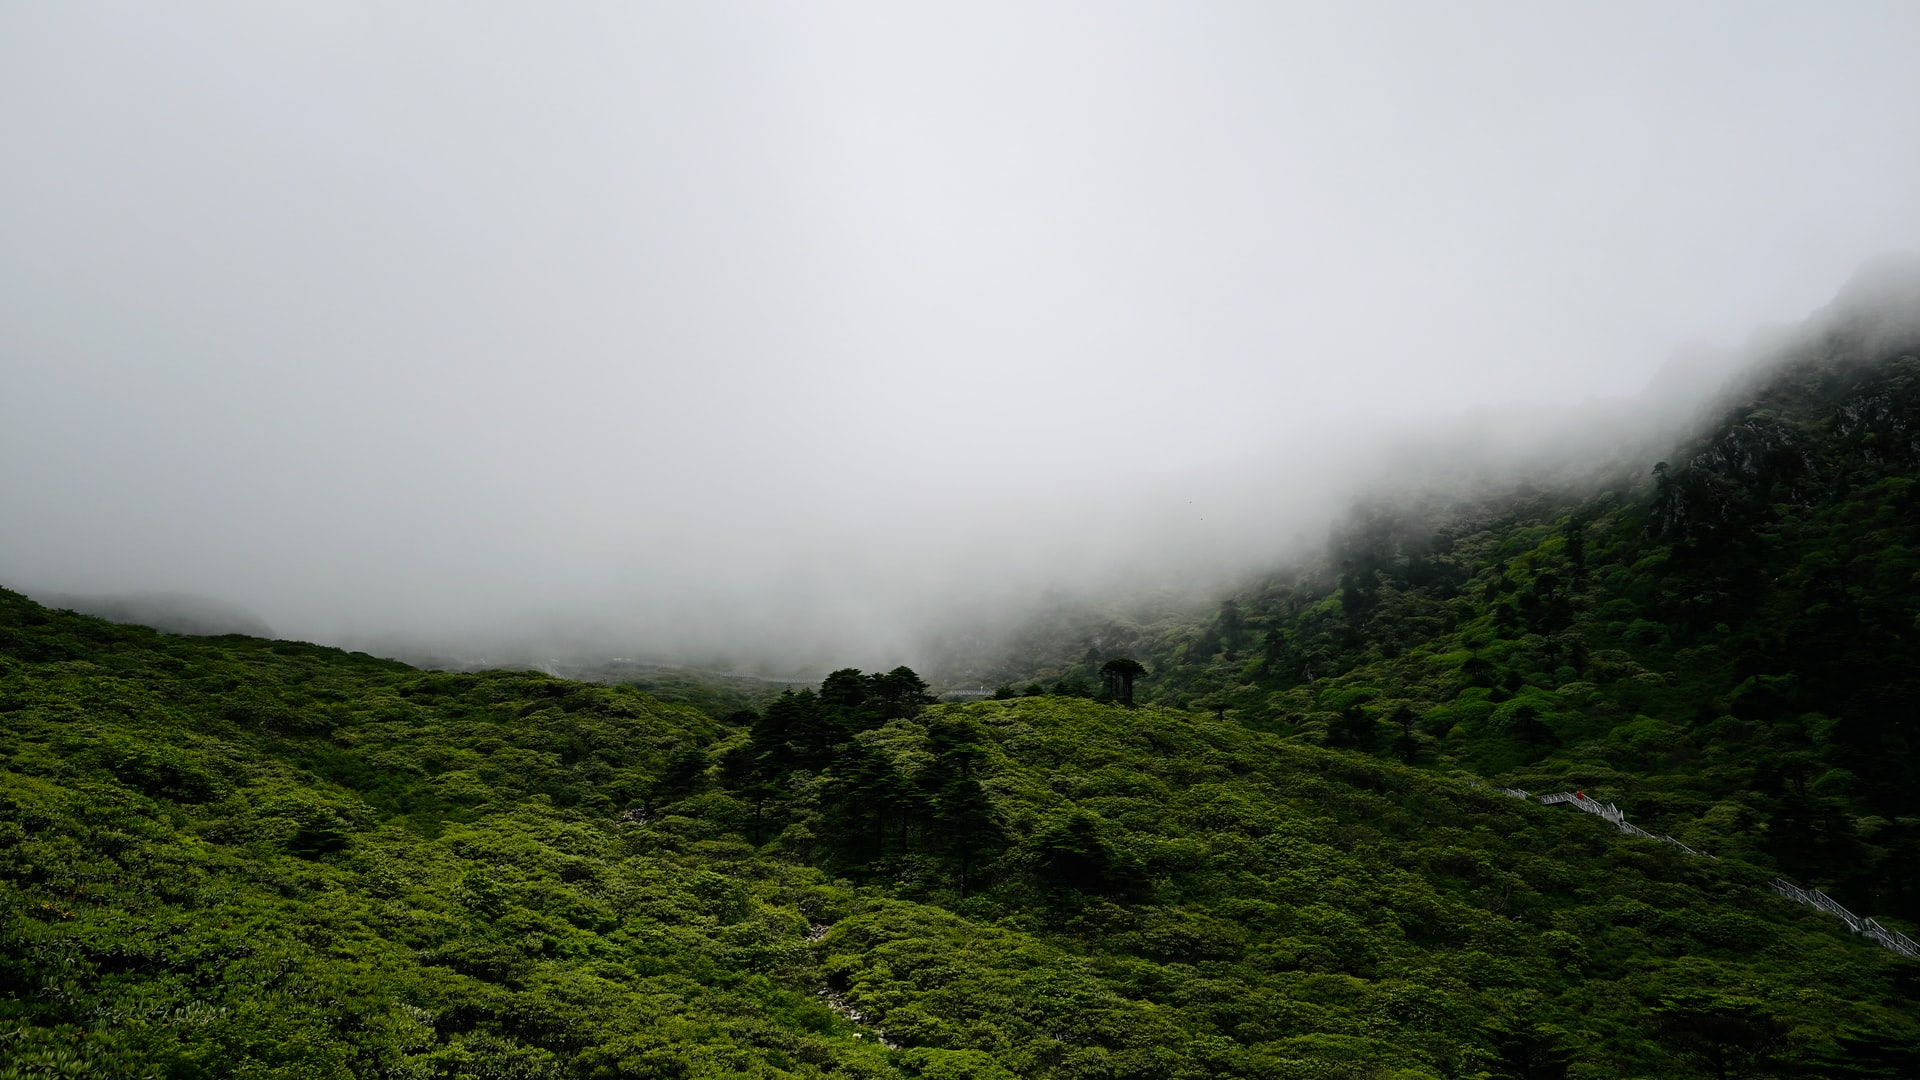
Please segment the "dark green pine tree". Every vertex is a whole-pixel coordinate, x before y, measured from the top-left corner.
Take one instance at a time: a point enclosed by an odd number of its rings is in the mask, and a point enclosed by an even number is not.
[[[822,796],[822,834],[840,864],[856,876],[869,873],[892,853],[905,848],[905,830],[911,825],[917,794],[884,754],[855,739],[844,746],[826,776],[827,783]]]
[[[810,688],[797,691],[787,691],[768,706],[752,729],[751,742],[757,776],[772,780],[782,780],[795,769],[817,770],[831,760],[833,750],[842,741],[820,700]]]
[[[1370,752],[1377,748],[1380,741],[1380,734],[1376,722],[1360,704],[1351,704],[1344,709],[1328,723],[1327,745]]]
[[[1215,624],[1220,639],[1230,657],[1242,646],[1245,629],[1245,620],[1236,601],[1229,599],[1222,602]]]
[[[1285,631],[1277,627],[1267,631],[1262,643],[1261,674],[1264,678],[1291,680],[1298,670],[1298,663],[1293,654]]]
[[[934,701],[928,690],[928,684],[909,667],[902,665],[886,673],[870,676],[868,681],[870,697],[880,721],[916,717],[925,705]]]
[[[1105,693],[1127,707],[1134,705],[1134,684],[1136,679],[1147,674],[1145,666],[1129,658],[1116,658],[1109,661],[1100,668]]]
[[[819,694],[820,706],[834,725],[850,733],[874,726],[870,687],[873,678],[852,667],[831,672],[822,682]]]
[[[964,897],[974,884],[979,864],[1004,848],[1005,834],[996,818],[992,804],[977,776],[985,755],[979,730],[969,721],[948,721],[936,724],[928,733],[928,748],[934,760],[918,777],[929,809],[930,846],[952,865],[957,892]]]

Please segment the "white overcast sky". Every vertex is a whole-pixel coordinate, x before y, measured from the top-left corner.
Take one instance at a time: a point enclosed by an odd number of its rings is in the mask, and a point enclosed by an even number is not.
[[[0,583],[29,591],[185,590],[242,603],[288,634],[438,633],[536,619],[607,627],[644,645],[758,625],[864,648],[939,610],[935,581],[1044,583],[1129,546],[1130,513],[1177,517],[1164,485],[1330,433],[1243,495],[1280,505],[1369,439],[1495,401],[1563,402],[1633,392],[1685,340],[1739,341],[1756,322],[1800,319],[1873,253],[1920,247],[1920,3],[480,3],[16,3],[0,5]]]

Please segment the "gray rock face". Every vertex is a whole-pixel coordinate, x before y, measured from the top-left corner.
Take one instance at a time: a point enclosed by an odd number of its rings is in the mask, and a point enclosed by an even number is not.
[[[1767,504],[1812,505],[1822,486],[1845,481],[1831,474],[1833,461],[1906,466],[1920,461],[1920,374],[1912,357],[1920,354],[1920,255],[1889,255],[1865,263],[1830,304],[1802,324],[1771,336],[1770,352],[1732,384],[1707,411],[1700,434],[1674,451],[1672,468],[1659,471],[1660,498],[1652,528],[1654,535],[1696,540],[1749,527]]]

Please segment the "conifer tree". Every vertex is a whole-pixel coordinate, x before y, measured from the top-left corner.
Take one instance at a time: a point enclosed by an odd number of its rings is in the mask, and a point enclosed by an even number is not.
[[[1134,681],[1147,673],[1144,666],[1129,658],[1114,658],[1100,668],[1105,692],[1125,706],[1134,705]]]

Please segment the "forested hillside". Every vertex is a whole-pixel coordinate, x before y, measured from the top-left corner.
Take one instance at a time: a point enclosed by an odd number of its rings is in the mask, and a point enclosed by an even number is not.
[[[988,702],[935,706],[916,672],[840,670],[800,692],[651,673],[654,694],[524,672],[441,673],[300,643],[166,635],[0,597],[0,1076],[549,1078],[572,1077],[1541,1078],[1920,1075],[1920,965],[1766,889],[1780,872],[1912,934],[1920,908],[1920,327],[1919,272],[1866,279],[1747,374],[1673,451],[1626,469],[1496,488],[1447,487],[1358,505],[1319,564],[1273,573],[1194,615],[1185,601],[1145,623],[1062,609],[1021,639],[1030,676]],[[1590,817],[1509,798],[1491,786],[1585,790],[1717,859],[1606,829]]]
[[[1830,889],[1857,908],[1920,920],[1920,487],[1920,289],[1911,263],[1893,264],[1853,285],[1832,310],[1782,340],[1768,362],[1747,374],[1669,455],[1592,486],[1530,486],[1371,502],[1358,507],[1337,531],[1321,564],[1266,579],[1226,598],[1209,619],[1128,626],[1123,620],[1055,637],[1054,655],[1075,658],[1096,634],[1107,651],[1130,651],[1155,672],[1142,691],[1160,701],[1204,708],[1265,731],[1429,768],[1461,770],[1532,790],[1582,787],[1631,808],[1639,822],[1711,852],[1747,859]]]
[[[1920,1064],[1919,968],[1766,891],[1761,869],[1621,837],[1585,819],[1398,764],[1302,744],[1209,715],[1057,697],[927,707],[913,672],[838,672],[820,687],[720,721],[634,692],[522,673],[444,674],[291,642],[170,637],[47,609],[0,591],[0,1076],[357,1077],[1589,1077],[1714,1075],[1717,1062],[1821,1076],[1906,1076]]]

